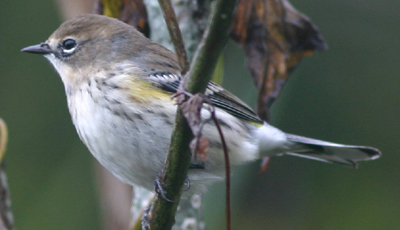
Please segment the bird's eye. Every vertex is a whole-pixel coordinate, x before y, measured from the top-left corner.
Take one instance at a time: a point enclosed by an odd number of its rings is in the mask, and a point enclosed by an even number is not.
[[[77,45],[77,42],[73,39],[69,39],[71,38],[67,39],[62,42],[63,52],[68,53],[66,54],[71,54],[75,49]]]

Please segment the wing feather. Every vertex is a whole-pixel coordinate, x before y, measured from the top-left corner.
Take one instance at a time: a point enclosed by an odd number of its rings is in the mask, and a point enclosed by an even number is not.
[[[257,123],[262,124],[263,122],[250,107],[234,95],[220,86],[215,83],[210,81],[208,84],[205,94],[209,97],[215,107],[219,108],[241,119]],[[153,83],[156,86],[165,91],[172,93],[176,93],[179,86],[181,80],[181,76],[173,73],[167,72],[154,72],[149,74],[149,81]]]

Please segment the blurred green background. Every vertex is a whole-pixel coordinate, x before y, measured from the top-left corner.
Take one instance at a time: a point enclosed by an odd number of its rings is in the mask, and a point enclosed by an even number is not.
[[[284,88],[282,95],[273,106],[272,123],[287,132],[342,143],[375,146],[385,154],[377,161],[361,163],[358,170],[291,157],[273,157],[270,168],[264,173],[259,174],[259,162],[238,168],[234,171],[233,184],[233,229],[398,229],[400,225],[400,176],[399,163],[400,99],[399,91],[400,37],[400,1],[376,0],[355,1],[339,0],[320,1],[312,0],[304,1],[292,0],[293,5],[311,18],[317,24],[329,46],[329,50],[304,59]],[[92,157],[80,141],[76,134],[67,109],[63,86],[57,74],[44,58],[19,52],[21,48],[44,41],[62,21],[54,1],[29,1],[16,0],[0,2],[0,115],[8,124],[10,137],[6,160],[16,225],[20,230],[31,229],[101,229],[101,222]],[[244,66],[244,60],[241,48],[231,43],[227,49],[225,86],[250,104],[255,105],[255,90]],[[224,225],[224,187],[222,183],[211,187],[206,196],[206,219],[209,229],[222,229]]]

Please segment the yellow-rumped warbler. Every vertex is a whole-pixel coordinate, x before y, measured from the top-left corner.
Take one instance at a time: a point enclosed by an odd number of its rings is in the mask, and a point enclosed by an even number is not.
[[[74,124],[81,139],[99,162],[121,180],[129,184],[152,189],[157,174],[165,162],[176,113],[176,106],[170,98],[177,88],[181,79],[179,67],[174,54],[160,45],[146,38],[134,28],[115,19],[97,15],[83,15],[65,22],[43,43],[25,48],[21,51],[44,55],[54,66],[60,75],[65,87],[69,109]],[[352,166],[356,166],[357,161],[377,159],[380,155],[379,150],[369,147],[341,145],[285,133],[261,120],[256,115],[249,107],[236,97],[211,81],[206,93],[214,103],[217,117],[220,121],[229,151],[231,165],[238,165],[264,157],[282,154],[293,155],[328,162]],[[191,182],[191,191],[200,192],[211,182],[223,178],[224,169],[224,160],[221,141],[215,126],[207,122],[202,133],[209,139],[207,158],[200,168],[189,170],[188,178]],[[205,117],[211,115],[205,110],[201,112]]]

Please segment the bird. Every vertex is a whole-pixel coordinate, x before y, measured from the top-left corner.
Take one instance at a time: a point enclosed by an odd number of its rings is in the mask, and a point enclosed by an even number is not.
[[[68,20],[56,29],[45,42],[22,49],[23,52],[43,55],[49,60],[59,74],[64,85],[69,111],[74,125],[80,138],[95,158],[107,169],[123,182],[135,186],[140,186],[152,191],[154,187],[154,181],[165,163],[175,120],[177,105],[171,98],[177,91],[182,78],[176,55],[159,44],[147,38],[133,27],[113,18],[101,15],[85,14]],[[373,160],[381,157],[381,152],[376,148],[364,146],[338,144],[286,133],[260,119],[252,109],[237,97],[217,84],[210,81],[205,93],[215,108],[215,114],[221,126],[228,148],[231,167],[240,165],[266,157],[290,155],[353,167],[357,167],[359,161]],[[214,123],[206,122],[203,129],[203,134],[209,141],[206,160],[193,158],[188,173],[187,177],[191,186],[185,194],[204,193],[209,185],[224,178],[224,158],[221,140]],[[211,116],[210,111],[203,108],[200,115],[206,120]]]

